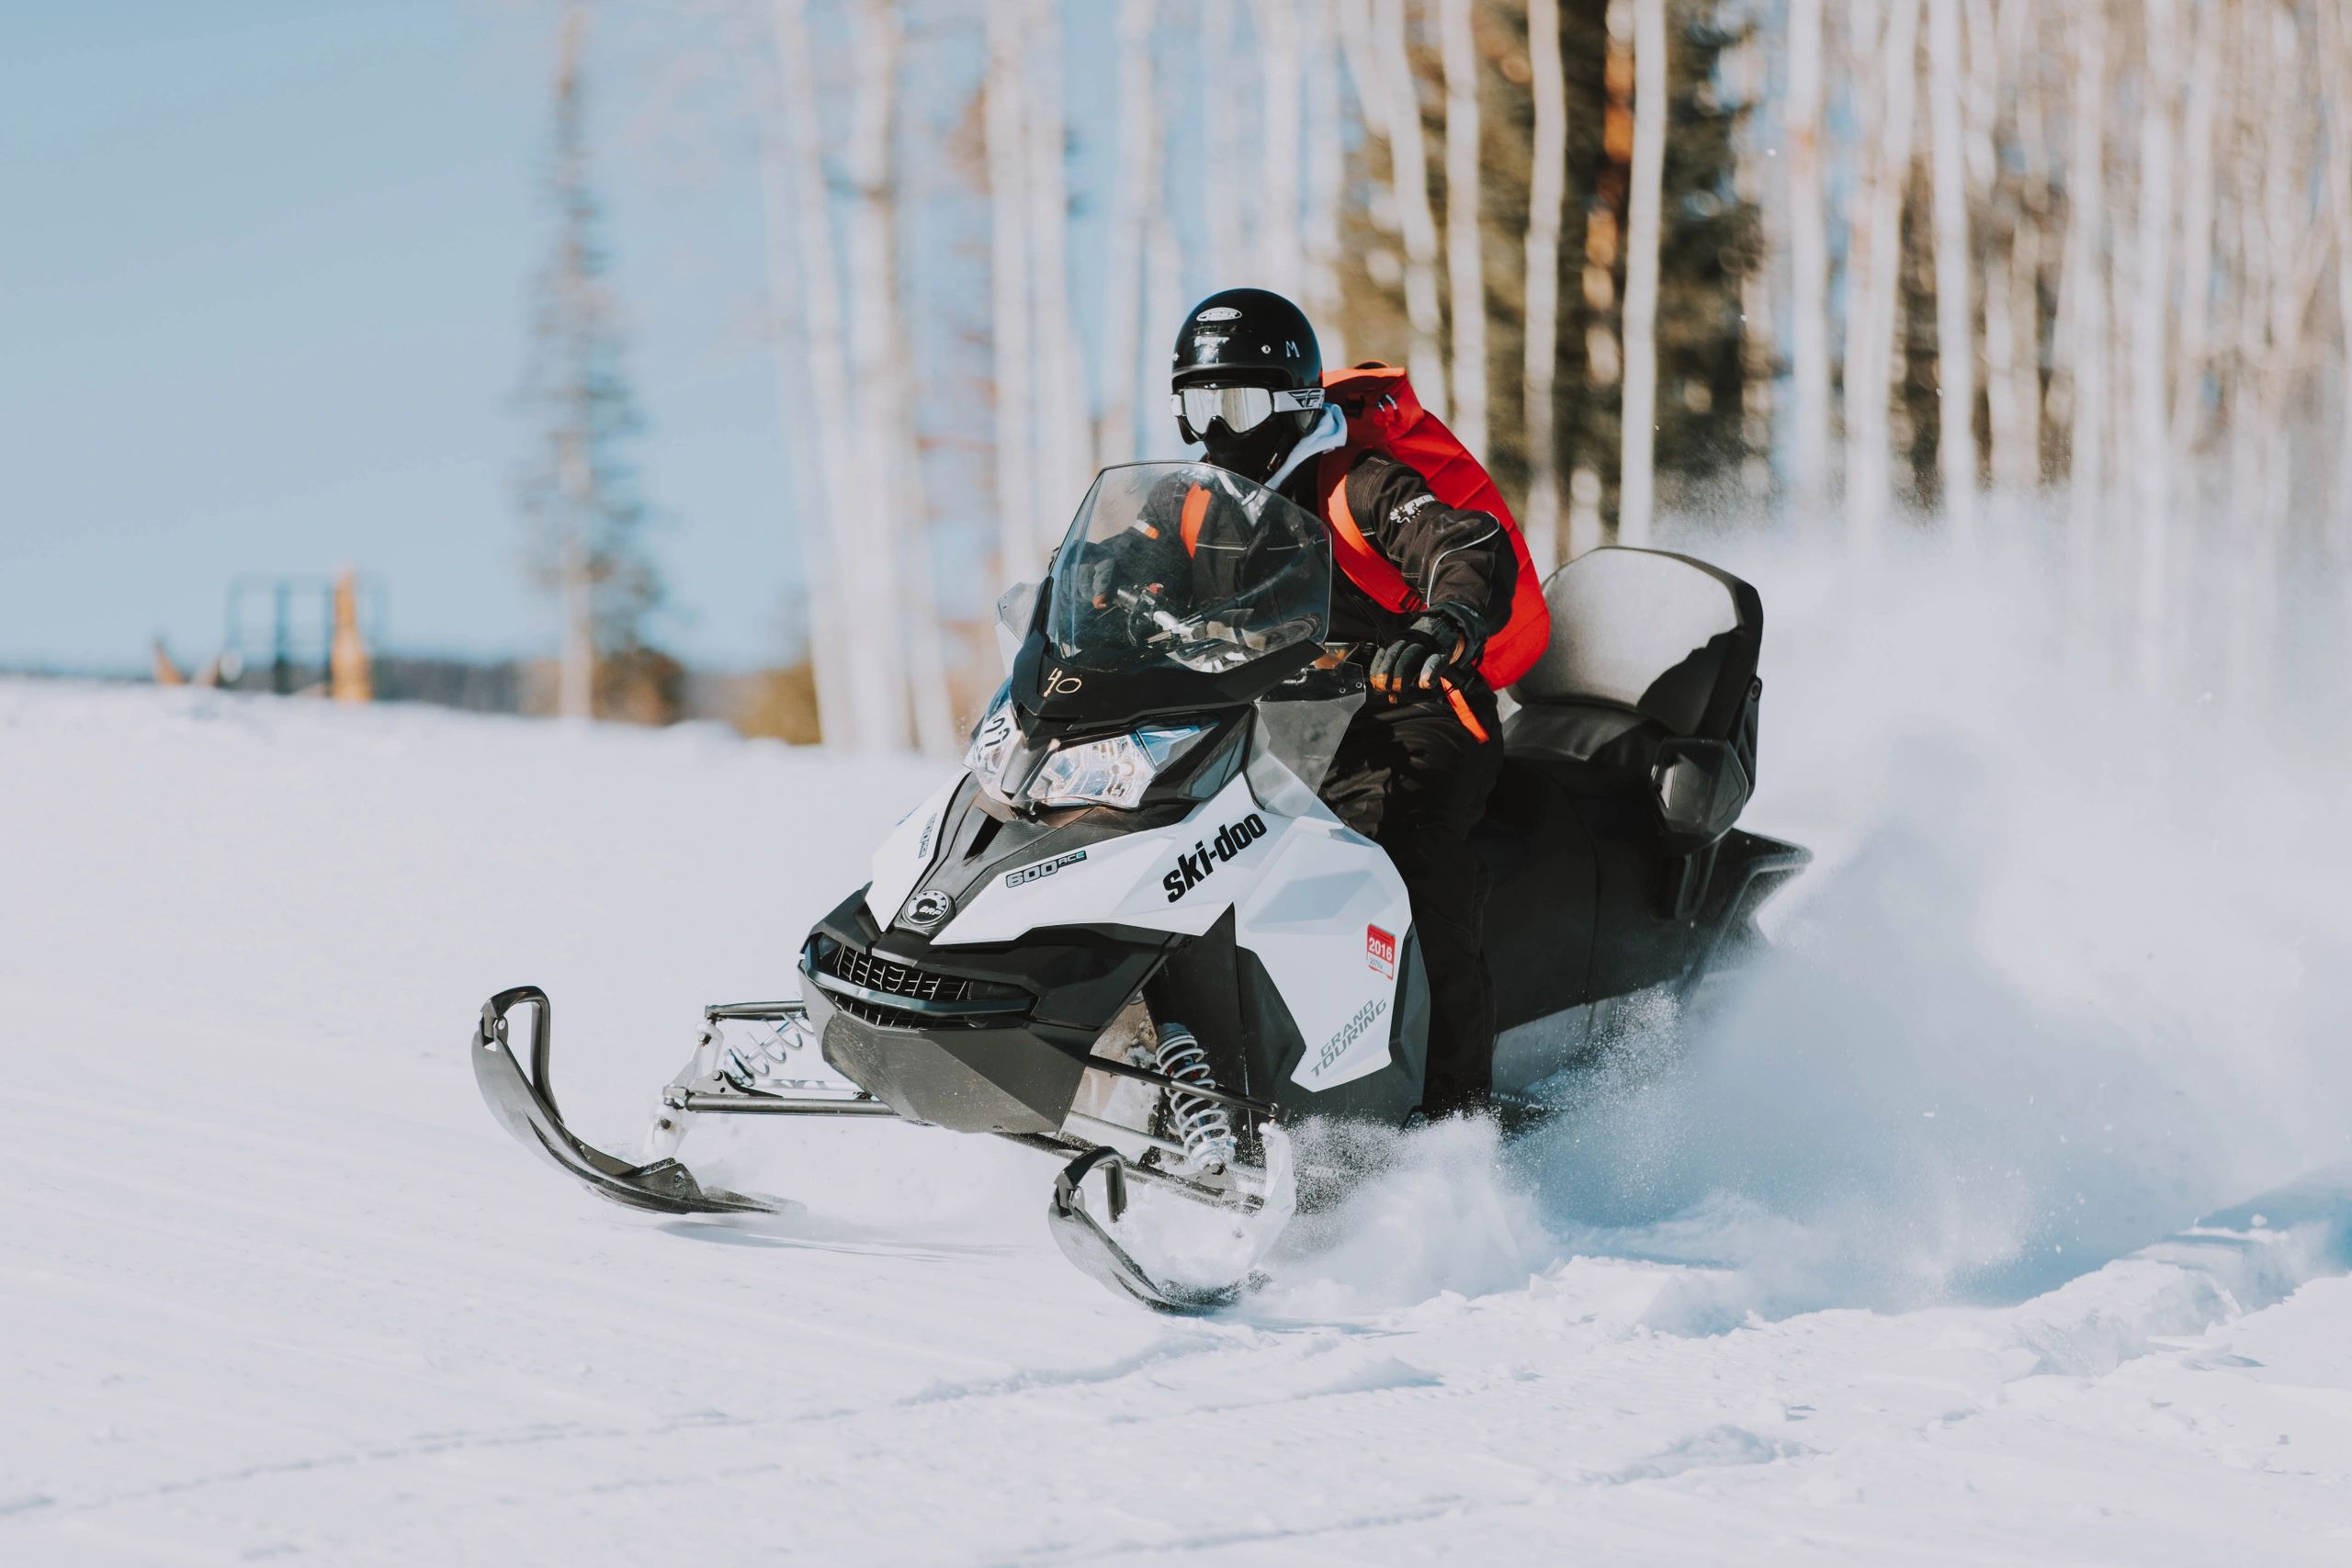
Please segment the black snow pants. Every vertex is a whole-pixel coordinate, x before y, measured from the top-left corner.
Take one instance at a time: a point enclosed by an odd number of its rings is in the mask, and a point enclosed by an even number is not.
[[[1487,874],[1468,840],[1498,781],[1502,761],[1499,721],[1494,694],[1478,682],[1464,692],[1488,739],[1480,743],[1444,701],[1423,700],[1390,705],[1375,695],[1360,710],[1343,737],[1320,794],[1342,821],[1386,848],[1407,886],[1430,992],[1430,1026],[1423,1107],[1432,1116],[1484,1110],[1489,1095],[1495,1031],[1493,993],[1482,950]]]

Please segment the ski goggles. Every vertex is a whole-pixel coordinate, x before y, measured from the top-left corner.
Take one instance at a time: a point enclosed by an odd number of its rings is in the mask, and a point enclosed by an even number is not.
[[[1245,434],[1261,424],[1276,412],[1313,412],[1324,406],[1323,389],[1276,389],[1250,386],[1194,386],[1177,389],[1171,396],[1171,408],[1191,434],[1205,432],[1213,420],[1221,420],[1234,434]]]

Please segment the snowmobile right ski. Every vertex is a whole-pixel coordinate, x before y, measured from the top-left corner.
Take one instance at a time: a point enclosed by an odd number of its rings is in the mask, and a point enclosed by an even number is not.
[[[1296,1202],[1289,1141],[1280,1128],[1270,1123],[1261,1130],[1267,1156],[1262,1190],[1245,1223],[1257,1234],[1250,1248],[1250,1262],[1237,1280],[1213,1284],[1190,1284],[1156,1278],[1097,1221],[1086,1203],[1082,1182],[1098,1168],[1102,1172],[1109,1221],[1115,1224],[1126,1210],[1128,1163],[1114,1148],[1098,1146],[1070,1162],[1056,1178],[1047,1210],[1048,1225],[1064,1258],[1097,1281],[1159,1313],[1195,1317],[1228,1308],[1270,1281],[1255,1265],[1292,1217]],[[1202,1202],[1192,1183],[1178,1178],[1167,1183],[1184,1192],[1186,1201]],[[1142,1174],[1161,1179],[1162,1173],[1147,1168]]]

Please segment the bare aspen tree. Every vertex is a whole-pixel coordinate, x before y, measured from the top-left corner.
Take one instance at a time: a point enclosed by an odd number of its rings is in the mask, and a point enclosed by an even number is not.
[[[1668,117],[1665,0],[1634,0],[1634,121],[1628,210],[1622,458],[1618,539],[1636,547],[1649,542],[1655,503],[1655,450],[1657,372],[1656,320],[1659,286],[1663,178]]]
[[[1890,410],[1904,197],[1912,161],[1916,116],[1917,0],[1890,0],[1883,34],[1873,41],[1867,28],[1855,28],[1854,51],[1859,61],[1874,41],[1875,107],[1864,155],[1869,177],[1856,203],[1848,267],[1849,302],[1845,369],[1847,516],[1852,538],[1867,547],[1877,542],[1891,499]]]
[[[1417,85],[1407,50],[1407,18],[1403,0],[1375,0],[1372,22],[1373,41],[1385,124],[1381,128],[1390,149],[1391,180],[1405,251],[1404,290],[1409,333],[1408,368],[1423,405],[1442,419],[1449,417],[1448,388],[1439,344],[1442,326],[1437,279],[1438,233],[1429,188],[1427,157]]]
[[[2132,257],[2131,371],[2132,461],[2135,476],[2136,505],[2132,524],[2137,537],[2136,654],[2142,685],[2152,690],[2161,683],[2170,558],[2172,465],[2168,409],[2168,327],[2171,311],[2170,245],[2174,235],[2173,123],[2177,48],[2175,0],[2144,0],[2142,9],[2144,46],[2137,189],[2136,236]]]
[[[1204,0],[1199,38],[1204,64],[1204,91],[1201,107],[1208,169],[1224,175],[1242,167],[1239,72],[1236,69],[1235,0]],[[1216,176],[1203,182],[1204,228],[1213,290],[1247,282],[1252,269],[1247,249],[1250,236],[1244,220],[1247,203],[1240,182]]]
[[[1828,311],[1828,224],[1822,160],[1825,24],[1823,0],[1791,0],[1789,7],[1786,172],[1789,190],[1792,346],[1794,416],[1792,447],[1792,487],[1799,516],[1806,527],[1817,526],[1826,512],[1828,495],[1831,405]]]
[[[1175,209],[1167,175],[1173,161],[1169,149],[1182,113],[1183,86],[1173,71],[1161,73],[1154,89],[1159,108],[1154,118],[1159,133],[1150,143],[1153,159],[1147,181],[1144,280],[1148,353],[1139,354],[1131,374],[1136,378],[1137,407],[1142,412],[1143,448],[1147,454],[1168,449],[1176,434],[1166,411],[1169,384],[1166,347],[1188,302],[1184,297],[1185,264],[1183,238],[1172,217]]]
[[[1975,531],[1977,458],[1973,429],[1976,348],[1971,280],[1968,181],[1962,127],[1962,93],[1964,67],[1962,56],[1960,0],[1929,0],[1928,58],[1935,276],[1938,334],[1939,463],[1946,523],[1958,542],[1973,545]]]
[[[859,505],[852,526],[863,530],[844,577],[860,657],[855,677],[869,749],[901,750],[910,740],[910,677],[904,626],[910,610],[905,592],[904,559],[924,545],[905,514],[905,470],[912,450],[908,430],[893,236],[895,216],[891,151],[899,39],[891,0],[861,0],[854,16],[854,95],[842,166],[851,190],[846,252],[850,287],[849,346],[856,407]]]
[[[2183,248],[2178,310],[2179,342],[2173,377],[2170,443],[2176,454],[2194,454],[2201,445],[2215,280],[2215,142],[2222,62],[2227,49],[2227,35],[2222,21],[2224,0],[2191,0],[2195,17],[2189,57],[2181,145],[2183,197],[2180,236]]]
[[[2338,373],[2341,426],[2336,451],[2335,496],[2337,549],[2346,593],[2352,595],[2352,0],[2320,0],[2317,7],[2323,78],[2338,85],[2324,107],[2328,138],[2326,159],[2333,216],[2338,322],[2342,356]],[[2347,605],[2347,623],[2352,625],[2352,605]]]
[[[2031,481],[2018,472],[2022,423],[2015,365],[2022,347],[2013,317],[2014,276],[2021,234],[2027,220],[2021,200],[2007,202],[2007,233],[1995,240],[1988,231],[1983,249],[1983,335],[1989,467],[1996,516],[2007,520],[2013,492]],[[1995,8],[1994,0],[1971,0],[1968,22],[1972,85],[1967,108],[1971,180],[1982,189],[1988,208],[1996,205],[1991,194],[1997,185],[1995,140],[2001,102],[2000,84],[2014,69],[2006,14]],[[1986,166],[1978,168],[1979,147]]]
[[[1374,41],[1370,0],[1330,0],[1345,75],[1353,91],[1359,122],[1370,135],[1385,139],[1390,118],[1384,58]],[[1369,184],[1366,215],[1374,231],[1384,236],[1399,234],[1399,202],[1394,181],[1396,164],[1393,156],[1384,170],[1380,164],[1367,159]],[[1327,362],[1347,362],[1335,353],[1326,355]]]
[[[2073,15],[2072,92],[2073,149],[2067,171],[2069,218],[2064,299],[2069,322],[2064,351],[2069,374],[2069,575],[2077,592],[2086,592],[2098,550],[2107,476],[2109,304],[2105,224],[2104,116],[2107,61],[2105,0],[2075,0]]]
[[[1123,0],[1118,25],[1119,153],[1104,258],[1102,342],[1105,374],[1102,414],[1096,430],[1095,462],[1098,467],[1132,461],[1136,455],[1136,378],[1129,370],[1137,355],[1147,208],[1154,201],[1159,131],[1152,50],[1155,0]]]
[[[1304,302],[1322,341],[1327,364],[1349,364],[1340,312],[1341,249],[1340,220],[1346,177],[1340,63],[1332,0],[1307,0],[1304,73],[1305,205],[1303,222]]]
[[[841,410],[809,387],[818,367],[818,347],[810,329],[809,287],[804,282],[795,245],[797,199],[782,122],[787,111],[779,83],[771,81],[763,96],[763,122],[759,140],[767,287],[776,324],[772,342],[780,432],[793,476],[801,570],[806,587],[810,637],[808,652],[821,728],[830,717],[847,727],[852,703],[836,562],[827,534],[837,456],[828,437],[838,438]],[[832,373],[842,378],[837,321],[832,344]]]
[[[1075,508],[1091,472],[1086,393],[1073,331],[1068,247],[1069,225],[1066,126],[1063,95],[1063,52],[1058,0],[1028,0],[1026,52],[1028,68],[1027,128],[1029,219],[1033,252],[1032,280],[1036,418],[1040,434],[1036,502],[1044,516],[1063,517]]]
[[[1301,13],[1298,0],[1264,7],[1257,11],[1262,109],[1261,210],[1258,237],[1259,272],[1264,286],[1293,299],[1302,293],[1303,254],[1300,202],[1302,109],[1305,85]]]
[[[1528,30],[1533,103],[1531,194],[1524,247],[1523,400],[1529,479],[1525,534],[1535,566],[1547,576],[1563,553],[1555,421],[1555,383],[1557,345],[1559,243],[1566,201],[1566,113],[1558,0],[1529,0]]]
[[[1480,218],[1480,118],[1476,45],[1471,24],[1471,0],[1440,0],[1440,44],[1445,91],[1446,254],[1452,333],[1452,426],[1472,451],[1484,454],[1487,447],[1487,378],[1485,288]]]
[[[937,594],[935,561],[929,539],[930,504],[910,420],[901,423],[906,513],[914,523],[900,558],[905,577],[903,622],[907,637],[915,737],[921,750],[940,758],[960,752],[967,736],[955,711],[944,624]]]
[[[1039,542],[1043,521],[1036,501],[1034,462],[1034,413],[1028,229],[1026,87],[1023,68],[1023,8],[1001,2],[986,7],[988,60],[983,92],[984,150],[990,204],[990,324],[994,389],[994,478],[1000,577],[1009,581],[1029,570],[1042,553]]]
[[[775,138],[783,203],[794,241],[808,355],[805,371],[812,405],[826,536],[824,558],[831,569],[812,592],[822,599],[811,622],[821,637],[830,626],[834,647],[814,650],[825,745],[857,752],[877,748],[873,694],[859,671],[869,629],[860,622],[852,582],[862,548],[848,421],[850,395],[839,265],[832,240],[833,221],[822,165],[821,133],[804,0],[773,0],[770,9],[771,33],[778,67],[778,134]]]
[[[2014,516],[2016,500],[2039,488],[2042,478],[2043,389],[2041,284],[2045,249],[2040,204],[2050,176],[2050,162],[2039,104],[2041,51],[2037,35],[2038,0],[1998,0],[1993,49],[1999,71],[2012,85],[2008,98],[2013,120],[2018,166],[2007,245],[1992,254],[1986,282],[1987,377],[1994,484],[2009,499],[2004,513]]]

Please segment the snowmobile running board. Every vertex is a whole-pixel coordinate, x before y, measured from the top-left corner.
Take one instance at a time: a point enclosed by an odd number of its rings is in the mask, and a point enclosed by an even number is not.
[[[479,1088],[493,1113],[517,1140],[605,1198],[628,1207],[671,1214],[775,1212],[773,1201],[700,1185],[684,1165],[670,1158],[635,1165],[588,1145],[567,1127],[557,1106],[550,1077],[551,1006],[544,990],[526,985],[498,993],[484,1005],[471,1051]],[[730,1095],[726,1105],[684,1108],[832,1114],[892,1114],[877,1101],[840,1100],[809,1104],[781,1100],[737,1100]],[[529,1068],[526,1072],[511,1049],[508,1014],[525,1002],[534,1006]]]

